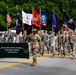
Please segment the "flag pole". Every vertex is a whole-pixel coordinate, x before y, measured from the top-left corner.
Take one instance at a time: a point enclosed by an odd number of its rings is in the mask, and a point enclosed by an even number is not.
[[[54,10],[52,10],[52,33],[53,31],[56,36],[57,33],[57,29],[56,18],[54,12]]]
[[[6,30],[8,30],[8,22],[6,25]],[[7,12],[8,10],[8,6],[6,6]]]
[[[40,27],[41,25],[41,8],[40,10]],[[41,30],[41,27],[38,29]]]
[[[40,12],[40,26],[41,24],[41,8],[39,12]],[[38,29],[41,30],[41,28]]]
[[[21,28],[22,31],[22,35],[24,32],[24,23],[22,23],[22,30]]]
[[[8,22],[7,24],[7,31],[8,29]]]
[[[6,6],[7,12],[7,22],[6,26],[7,28],[6,29],[8,30],[8,26],[9,28],[12,21],[10,15],[9,16],[8,6]]]
[[[54,32],[54,27],[52,23],[52,32]],[[51,11],[54,13],[54,10]]]
[[[24,26],[23,19],[23,15],[22,18],[22,27],[21,31],[22,29],[22,35],[24,32]]]
[[[32,32],[33,30],[33,23],[32,25]]]
[[[34,14],[33,10],[35,9],[33,7],[32,9],[32,14]],[[32,24],[32,32],[33,30],[33,23]],[[32,21],[33,22],[33,18]]]

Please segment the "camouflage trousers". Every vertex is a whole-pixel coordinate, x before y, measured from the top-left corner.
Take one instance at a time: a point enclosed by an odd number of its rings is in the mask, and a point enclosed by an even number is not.
[[[52,47],[52,53],[55,54],[56,54],[56,46],[54,44]]]
[[[75,57],[76,53],[76,43],[73,43],[73,53],[72,53]]]
[[[73,43],[69,43],[69,48],[68,46],[69,52],[70,53],[71,48],[73,53]]]
[[[64,43],[65,44],[61,44],[61,54],[67,55],[66,54],[66,44]]]
[[[42,42],[42,51],[40,52],[44,52],[45,51],[45,47],[46,47],[48,51],[50,48],[49,43],[47,42]]]
[[[31,47],[33,58],[33,60],[37,60],[37,54],[39,50],[39,44],[32,44],[32,49]]]

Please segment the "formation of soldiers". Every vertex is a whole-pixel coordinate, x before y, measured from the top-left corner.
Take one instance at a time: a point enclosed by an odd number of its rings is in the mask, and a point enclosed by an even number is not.
[[[55,33],[53,31],[48,34],[47,30],[43,31],[45,30],[41,30],[33,29],[31,34],[29,35],[27,35],[27,32],[26,29],[22,35],[22,32],[19,33],[21,34],[17,34],[15,35],[11,33],[11,30],[8,30],[4,35],[3,33],[1,37],[0,38],[1,42],[5,42],[18,43],[24,43],[22,42],[30,43],[31,47],[31,54],[33,57],[33,61],[31,65],[34,66],[37,64],[37,54],[38,52],[40,56],[43,56],[45,52],[45,46],[47,50],[48,55],[49,54],[51,54],[51,58],[53,58],[57,55],[60,55],[61,58],[66,58],[67,55],[71,55],[73,60],[74,58],[75,60],[76,50],[76,33],[71,30],[67,31],[59,31],[57,35],[55,35]]]

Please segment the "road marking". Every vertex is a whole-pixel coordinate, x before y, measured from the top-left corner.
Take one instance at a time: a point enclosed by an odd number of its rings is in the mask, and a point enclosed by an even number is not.
[[[32,61],[30,60],[23,60],[25,61],[21,61],[10,63],[0,66],[0,69],[7,68],[13,66],[15,66],[21,64]]]
[[[28,59],[28,60],[19,61],[11,63],[10,63],[0,66],[0,69],[6,68],[18,65],[23,64],[28,62],[32,62],[32,59]],[[47,56],[43,56],[45,57],[37,57],[38,60],[45,58],[47,58]]]

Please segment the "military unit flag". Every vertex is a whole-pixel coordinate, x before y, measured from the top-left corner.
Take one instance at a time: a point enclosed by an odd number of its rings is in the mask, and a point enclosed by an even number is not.
[[[31,25],[29,26],[33,25],[41,29],[41,28],[45,30],[46,29],[47,17],[45,13],[44,13],[41,9],[39,14],[36,10],[35,10],[33,8],[32,13],[33,14],[29,13],[25,13],[22,9],[22,21],[20,19],[19,14],[17,9],[16,12],[16,34],[19,34],[21,30],[22,26],[22,22],[23,24]],[[72,19],[67,15],[66,14],[64,11],[61,11],[63,19],[63,25],[64,25],[73,30],[75,30],[76,27]],[[52,31],[56,32],[54,33],[57,34],[58,30],[56,19],[54,12],[53,10],[51,15],[53,16],[51,18],[52,22],[51,20],[52,26]],[[7,22],[8,28],[12,22],[12,20],[9,14],[8,9],[7,12]]]
[[[22,11],[22,22],[25,24],[27,24],[31,26],[32,24],[32,14],[24,13],[26,12]]]
[[[40,20],[42,28],[43,29],[45,30],[46,29],[47,17],[45,13],[41,10],[40,11]]]
[[[66,15],[66,14],[63,10],[62,14],[63,20],[63,24],[67,26],[69,28],[73,30],[75,30],[75,25],[72,19],[68,17],[70,16]]]
[[[36,10],[32,10],[33,17],[32,22],[32,24],[39,28],[41,28],[40,19],[40,15]]]
[[[41,10],[40,11],[40,19],[41,25],[46,26],[47,21],[47,17],[45,13]]]

